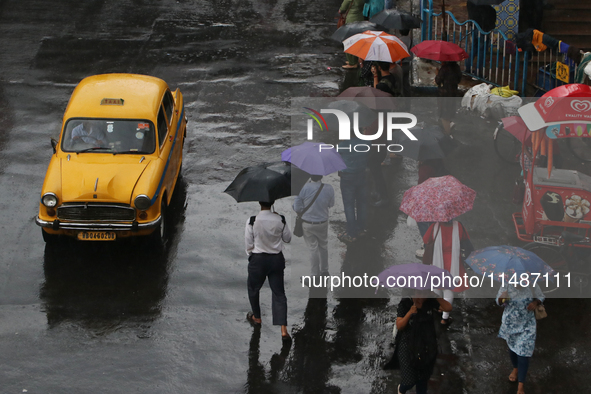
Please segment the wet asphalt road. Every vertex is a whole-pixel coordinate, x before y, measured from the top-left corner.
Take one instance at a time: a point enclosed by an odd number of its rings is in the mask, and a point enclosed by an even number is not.
[[[298,278],[309,273],[306,250],[301,238],[286,248],[286,277],[290,330],[294,340],[291,349],[282,349],[278,329],[270,325],[270,291],[265,287],[262,294],[263,328],[255,332],[243,318],[249,307],[245,289],[246,261],[242,243],[244,220],[256,211],[256,203],[237,204],[222,192],[241,167],[276,158],[290,143],[290,100],[294,97],[336,96],[345,79],[339,46],[328,39],[333,30],[337,2],[259,1],[248,2],[76,1],[47,2],[0,1],[0,205],[1,209],[0,306],[0,393],[60,393],[395,393],[399,373],[380,370],[388,354],[389,338],[399,297],[384,292],[375,297],[372,289],[360,289],[353,299],[335,291],[325,299],[309,297],[308,290],[299,286]],[[56,249],[45,248],[39,229],[34,223],[43,178],[51,153],[49,138],[58,136],[63,112],[73,88],[85,76],[108,72],[133,72],[158,76],[183,92],[189,121],[183,173],[173,207],[175,227],[167,249],[160,254],[132,242],[113,245],[68,243]],[[429,390],[434,393],[513,393],[517,389],[506,381],[510,368],[504,342],[496,337],[502,312],[489,300],[456,299],[453,326],[440,337],[442,351]],[[463,144],[445,162],[451,173],[478,192],[474,210],[461,217],[476,247],[507,243],[521,246],[513,231],[511,193],[518,170],[497,160],[490,139],[494,124],[472,117],[460,123],[455,137]],[[531,363],[527,393],[587,392],[589,385],[589,335],[591,304],[586,300],[548,300],[549,318],[539,324],[537,349]],[[372,212],[369,248],[346,247],[335,238],[345,221],[340,197],[332,213],[329,245],[331,274],[378,271],[396,262],[411,261],[420,244],[416,229],[409,229],[396,209],[404,191],[417,182],[416,162],[407,159],[385,169],[394,201],[392,208]],[[277,210],[292,216],[289,199],[277,202]],[[338,177],[327,177],[338,192]]]

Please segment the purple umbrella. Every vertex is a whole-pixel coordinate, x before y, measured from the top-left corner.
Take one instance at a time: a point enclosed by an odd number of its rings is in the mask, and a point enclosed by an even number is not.
[[[392,266],[381,272],[378,276],[381,287],[400,288],[409,288],[421,290],[434,289],[453,289],[452,276],[447,270],[431,265],[427,265],[420,263],[411,263]]]
[[[331,146],[323,143],[309,142],[305,142],[302,144],[289,148],[282,152],[281,159],[291,163],[306,172],[312,175],[327,175],[337,171],[343,170],[347,168],[339,153]]]

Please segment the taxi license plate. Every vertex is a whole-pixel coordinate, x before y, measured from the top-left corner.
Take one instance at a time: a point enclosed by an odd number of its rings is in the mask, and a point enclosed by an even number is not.
[[[116,232],[88,231],[83,232],[79,232],[77,236],[79,240],[86,241],[114,241],[116,238]]]

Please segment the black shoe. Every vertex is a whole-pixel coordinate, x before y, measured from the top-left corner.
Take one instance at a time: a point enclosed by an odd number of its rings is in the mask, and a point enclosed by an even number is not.
[[[260,327],[261,325],[261,323],[255,321],[254,318],[255,318],[253,312],[251,311],[249,311],[246,316],[246,320],[254,327]]]

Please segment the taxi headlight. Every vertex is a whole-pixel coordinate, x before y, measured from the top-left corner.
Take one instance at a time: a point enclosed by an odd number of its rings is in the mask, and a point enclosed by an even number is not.
[[[134,204],[136,208],[143,211],[148,209],[151,205],[151,201],[149,197],[145,195],[139,195],[134,199]]]
[[[57,196],[53,193],[47,193],[42,196],[42,197],[41,201],[43,205],[49,208],[52,208],[57,206],[58,200]]]

